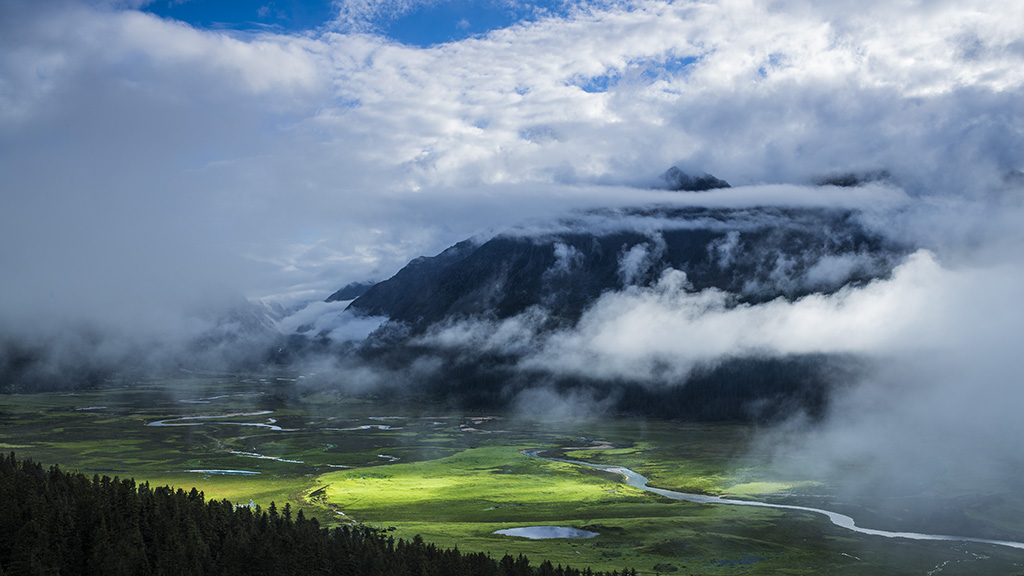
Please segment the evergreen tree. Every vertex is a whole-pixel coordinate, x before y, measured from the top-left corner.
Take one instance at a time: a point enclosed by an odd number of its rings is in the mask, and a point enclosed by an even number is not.
[[[544,562],[534,570],[525,556],[504,556],[498,563],[486,554],[462,554],[457,548],[441,549],[417,536],[407,541],[367,527],[344,527],[327,530],[299,510],[293,519],[290,503],[280,513],[273,502],[267,510],[237,508],[226,500],[206,502],[203,492],[137,484],[133,480],[67,473],[56,467],[44,470],[41,465],[0,454],[0,576],[42,575],[125,576],[191,575],[214,576],[282,576],[578,576],[580,571]],[[594,576],[588,568],[583,575]]]

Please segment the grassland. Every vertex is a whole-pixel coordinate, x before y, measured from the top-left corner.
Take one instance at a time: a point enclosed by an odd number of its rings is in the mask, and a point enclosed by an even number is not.
[[[921,542],[858,535],[834,526],[818,515],[767,509],[692,504],[673,501],[625,485],[616,476],[583,467],[526,457],[522,450],[543,448],[572,459],[627,466],[651,478],[652,484],[676,490],[800,501],[801,494],[833,491],[809,479],[776,476],[751,449],[751,428],[738,425],[707,425],[611,418],[549,422],[495,414],[452,412],[441,404],[393,405],[378,399],[353,399],[323,394],[303,397],[301,384],[290,379],[213,376],[149,382],[76,394],[0,395],[0,449],[61,467],[200,490],[241,505],[291,502],[327,524],[359,522],[391,528],[400,536],[422,535],[426,540],[468,551],[526,554],[535,560],[612,570],[628,566],[645,573],[716,574],[1024,574],[1024,551],[978,544]],[[531,540],[492,534],[497,529],[536,525],[573,526],[601,533],[590,540]],[[840,506],[872,515],[862,503],[834,502]],[[1005,514],[993,520],[1003,526],[1022,528]]]

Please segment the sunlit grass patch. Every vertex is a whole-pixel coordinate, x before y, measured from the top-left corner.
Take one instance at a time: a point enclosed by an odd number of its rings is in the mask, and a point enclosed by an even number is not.
[[[525,514],[559,513],[571,517],[580,510],[595,505],[649,500],[648,494],[619,484],[613,480],[572,465],[544,461],[526,457],[516,447],[496,446],[469,449],[456,455],[429,461],[404,464],[400,463],[381,468],[352,470],[325,474],[320,477],[328,501],[357,517],[372,519],[417,520],[426,515],[439,521],[499,521],[518,518]]]
[[[197,472],[191,473],[182,471],[168,474],[155,474],[146,479],[153,485],[167,485],[186,488],[196,485],[210,499],[220,500],[225,499],[237,505],[244,505],[252,502],[266,509],[272,501],[279,507],[290,501],[296,507],[301,501],[301,494],[308,490],[313,482],[313,478],[264,474],[254,476],[221,474]]]
[[[967,552],[999,558],[991,573],[1002,567],[1024,565],[1018,551],[981,549],[977,546],[890,540],[851,533],[815,514],[673,501],[628,487],[616,474],[524,456],[520,449],[545,449],[546,455],[630,468],[648,477],[652,485],[668,489],[832,507],[836,489],[812,483],[806,477],[782,476],[751,449],[749,427],[615,418],[545,421],[522,419],[510,414],[449,413],[436,405],[414,406],[348,400],[322,405],[278,393],[278,384],[194,378],[77,394],[0,395],[0,448],[44,463],[190,490],[194,486],[210,497],[234,503],[301,507],[327,525],[357,521],[396,529],[393,534],[473,551],[528,555],[535,566],[542,560],[611,571],[633,566],[647,575],[677,567],[676,574],[919,574],[950,559],[942,575],[983,573],[982,565],[956,564]],[[965,512],[1012,534],[1020,530],[1020,493],[993,486],[948,494],[947,502],[966,505]],[[540,525],[570,526],[600,533],[594,539],[535,541],[492,534],[497,529]],[[146,426],[156,420],[186,416],[264,410],[275,412],[257,417],[226,417],[236,424],[165,427]],[[859,519],[884,518],[887,509],[843,508]],[[274,418],[287,432],[237,425]],[[905,504],[906,496],[873,495],[869,503]],[[259,473],[233,476],[230,470]]]
[[[761,481],[755,482],[738,483],[731,485],[723,492],[725,496],[751,497],[771,495],[787,494],[797,489],[810,487],[818,485],[818,483],[809,481],[795,482],[780,482]]]

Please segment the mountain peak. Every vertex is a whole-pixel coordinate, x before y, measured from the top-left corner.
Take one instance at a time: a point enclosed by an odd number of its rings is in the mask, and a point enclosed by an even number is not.
[[[361,296],[377,283],[373,281],[365,282],[353,282],[343,287],[332,294],[324,301],[328,303],[338,301],[344,301],[353,300]]]
[[[654,187],[672,191],[705,191],[715,189],[731,187],[729,183],[714,176],[708,173],[703,173],[699,175],[695,175],[685,172],[676,166],[672,166],[668,170],[658,177],[657,181]]]

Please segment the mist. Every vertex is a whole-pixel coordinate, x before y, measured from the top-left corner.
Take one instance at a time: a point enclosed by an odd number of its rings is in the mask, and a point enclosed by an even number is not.
[[[416,340],[419,344],[477,359],[502,357],[516,366],[505,388],[517,410],[543,419],[618,413],[615,390],[638,384],[656,394],[672,394],[716,368],[745,360],[787,363],[794,358],[838,358],[822,411],[808,412],[806,406],[783,404],[785,412],[758,415],[771,423],[758,428],[749,453],[776,477],[818,480],[839,500],[872,502],[876,509],[904,519],[904,527],[923,527],[941,511],[976,505],[968,494],[1018,485],[1024,463],[1015,445],[1024,428],[1017,413],[1024,398],[1018,345],[1024,335],[1024,315],[1019,301],[1024,285],[1023,189],[999,185],[967,196],[908,196],[891,187],[878,198],[868,192],[856,209],[862,223],[895,242],[914,247],[886,273],[866,283],[845,284],[841,289],[755,303],[739,302],[737,295],[712,288],[695,291],[682,270],[664,269],[648,282],[634,282],[646,256],[659,250],[656,238],[619,252],[622,289],[603,293],[571,326],[552,320],[557,311],[540,305],[506,319],[479,318],[436,325]],[[757,205],[807,206],[808,199],[846,190],[807,188],[765,202],[744,190],[719,191],[700,198],[703,205],[741,207],[737,195]],[[569,219],[564,230],[657,230],[666,224],[652,211],[646,224],[642,216],[615,218],[599,213]],[[675,222],[675,226],[731,226],[737,233],[726,236],[728,246],[710,245],[721,258],[730,250],[744,250],[756,260],[773,261],[771,248],[745,244],[743,219],[738,222]],[[826,254],[804,275],[776,277],[779,282],[812,282],[816,274],[845,274],[852,262]],[[547,273],[559,274],[582,259],[569,248],[555,244],[556,261]],[[529,227],[540,238],[556,233],[557,225]],[[857,207],[852,190],[846,207]],[[963,495],[951,504],[948,493]],[[754,218],[771,218],[754,210]]]
[[[882,477],[921,482],[951,471],[982,481],[1019,471],[1012,441],[1021,436],[1021,292],[1024,285],[1024,5],[1014,0],[916,3],[764,1],[593,3],[462,40],[422,48],[376,34],[366,3],[338,2],[336,18],[311,30],[234,32],[198,28],[137,10],[143,2],[9,0],[0,6],[0,372],[27,387],[63,382],[102,382],[113,374],[266,367],[297,333],[314,343],[291,355],[292,368],[363,391],[435,380],[444,358],[501,357],[510,405],[521,411],[571,415],[608,412],[615,399],[586,387],[560,388],[565,379],[660,390],[683,386],[695,373],[739,358],[856,357],[865,369],[831,395],[826,412],[812,419],[800,413],[760,437],[776,451],[775,467],[812,468],[824,478],[857,465],[865,487]],[[348,315],[323,299],[348,282],[384,280],[418,256],[433,255],[466,238],[539,237],[575,228],[592,232],[635,229],[649,238],[619,255],[621,289],[601,295],[572,325],[558,324],[544,305],[506,319],[462,318],[431,327],[411,344],[428,350],[405,367],[386,369],[339,355],[339,351],[388,345],[401,328],[383,318]],[[693,289],[684,270],[655,270],[659,232],[682,224],[638,213],[651,205],[749,209],[752,226],[760,208],[850,209],[864,228],[907,250],[894,262],[869,254],[824,255],[801,272],[781,266],[771,281],[817,292],[755,303],[722,291]],[[654,190],[658,175],[672,166],[725,179],[735,187],[698,195]],[[738,227],[714,248],[718,261],[756,252]],[[578,257],[564,244],[552,277],[573,267]],[[817,186],[843,175],[871,177],[853,187]],[[845,282],[862,272],[884,270],[868,282]]]

